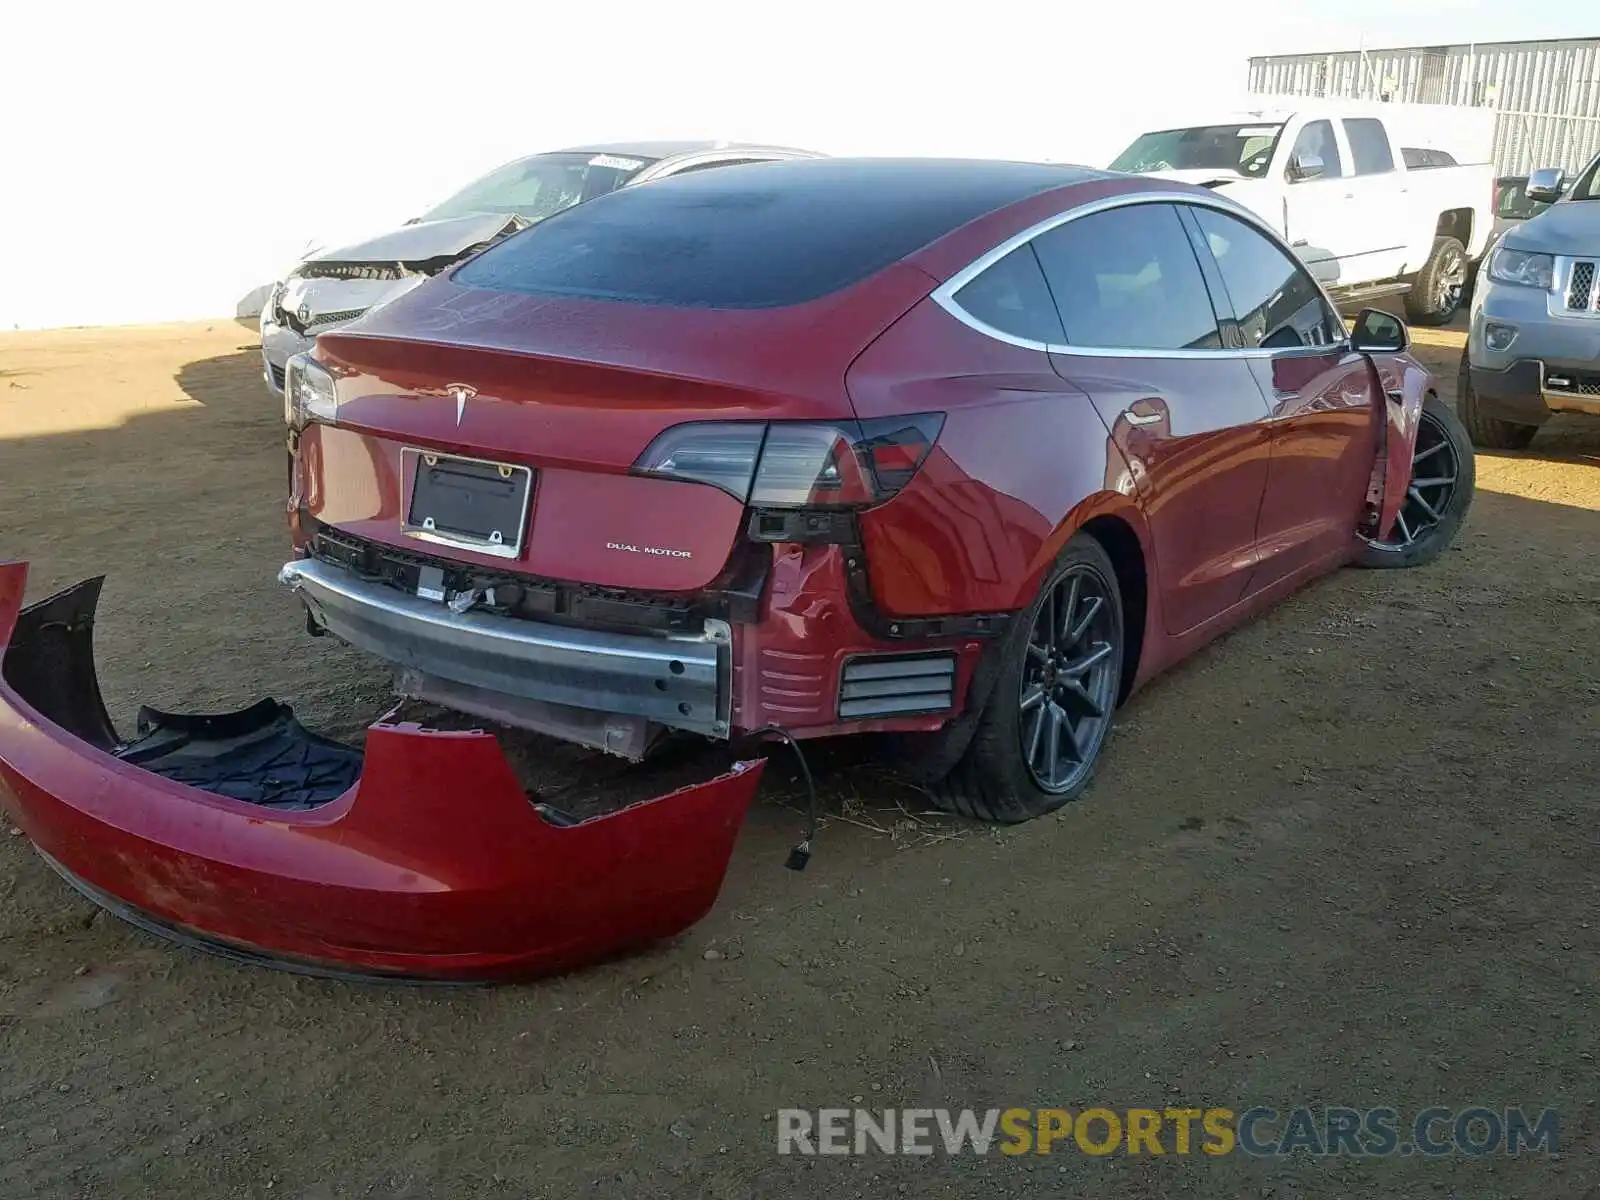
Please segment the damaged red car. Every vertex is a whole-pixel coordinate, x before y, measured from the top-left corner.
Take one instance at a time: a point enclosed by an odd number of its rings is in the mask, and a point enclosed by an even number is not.
[[[1452,540],[1473,496],[1473,453],[1392,315],[1365,310],[1351,330],[1289,248],[1247,211],[1206,189],[1061,166],[975,161],[834,159],[739,166],[621,191],[557,215],[379,308],[289,363],[294,555],[279,576],[304,604],[308,623],[395,666],[400,695],[640,760],[671,740],[875,734],[950,811],[1003,822],[1043,815],[1084,791],[1121,701],[1144,680],[1311,579],[1344,565],[1407,566],[1429,561]],[[378,724],[362,755],[307,734],[280,705],[204,719],[145,712],[134,740],[118,738],[100,708],[85,643],[92,596],[73,592],[21,613],[16,568],[0,579],[0,625],[14,625],[0,698],[0,773],[12,811],[45,853],[90,892],[149,921],[254,954],[382,972],[471,977],[559,966],[683,928],[712,903],[760,764],[605,817],[573,823],[526,801],[490,736]],[[272,762],[292,812],[262,793],[260,761]]]

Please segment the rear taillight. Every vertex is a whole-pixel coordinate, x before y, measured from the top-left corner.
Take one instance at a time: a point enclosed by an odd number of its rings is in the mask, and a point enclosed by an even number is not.
[[[632,471],[709,484],[742,499],[747,498],[766,432],[766,423],[706,423],[682,424],[668,429],[658,436],[633,465]]]
[[[765,508],[859,507],[884,502],[909,483],[933,447],[944,422],[943,414],[932,413],[855,422],[697,422],[675,426],[661,433],[632,466],[635,473],[709,484],[724,490],[742,502]]]

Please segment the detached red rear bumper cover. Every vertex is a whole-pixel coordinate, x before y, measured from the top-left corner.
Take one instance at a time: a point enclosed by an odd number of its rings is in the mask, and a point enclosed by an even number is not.
[[[225,953],[315,973],[465,981],[527,976],[569,968],[681,932],[704,915],[717,897],[740,825],[761,776],[763,761],[743,762],[718,778],[581,823],[555,824],[530,803],[492,735],[379,723],[369,729],[363,761],[338,746],[360,778],[335,798],[301,811],[284,811],[206,791],[125,761],[94,682],[91,630],[100,581],[94,579],[24,610],[25,564],[0,564],[0,802],[48,860],[86,894],[142,926]],[[293,723],[282,706],[267,704],[218,718],[174,718],[190,729],[220,731],[265,720]]]

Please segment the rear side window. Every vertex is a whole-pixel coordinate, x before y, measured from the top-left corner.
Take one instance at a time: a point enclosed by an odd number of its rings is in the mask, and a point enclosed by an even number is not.
[[[1060,344],[1064,339],[1063,328],[1032,245],[1024,245],[1009,253],[955,293],[953,299],[965,311],[997,331],[1033,342]]]
[[[1328,345],[1342,339],[1342,328],[1336,336],[1334,323],[1337,319],[1302,265],[1246,222],[1211,209],[1192,206],[1192,210],[1219,269],[1233,306],[1245,347],[1270,349]]]
[[[1168,204],[1135,204],[1072,220],[1040,235],[1033,241],[1060,314],[1068,344],[1092,348],[1168,350],[1221,348],[1216,316],[1198,261],[1176,210]]]
[[[1393,156],[1387,133],[1381,121],[1375,118],[1348,118],[1342,121],[1351,150],[1355,174],[1360,175],[1386,172],[1394,170]]]

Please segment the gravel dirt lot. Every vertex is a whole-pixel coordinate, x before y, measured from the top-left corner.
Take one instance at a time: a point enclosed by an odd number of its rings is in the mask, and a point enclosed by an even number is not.
[[[170,947],[93,910],[0,827],[0,1197],[698,1196],[1515,1197],[1599,1197],[1600,839],[1600,420],[1549,427],[1528,453],[1479,455],[1477,501],[1454,551],[1417,572],[1344,572],[1314,585],[1157,683],[1125,708],[1094,788],[1057,817],[998,832],[929,816],[915,794],[841,752],[821,767],[834,815],[805,874],[780,865],[800,826],[790,763],[777,757],[714,912],[679,943],[545,984],[465,991],[353,986],[248,970]],[[260,384],[253,332],[224,323],[0,336],[0,556],[31,559],[34,597],[93,573],[109,574],[97,641],[112,715],[127,729],[137,703],[210,709],[272,695],[291,700],[310,725],[351,736],[386,706],[386,676],[328,639],[313,641],[273,575],[284,557],[280,409]],[[1563,1153],[1553,1158],[1335,1159],[1175,1156],[798,1159],[775,1155],[775,1109],[872,1106],[1322,1106],[1560,1108]],[[1445,395],[1452,395],[1460,332],[1418,333]],[[600,768],[569,758],[558,766],[578,780]]]

